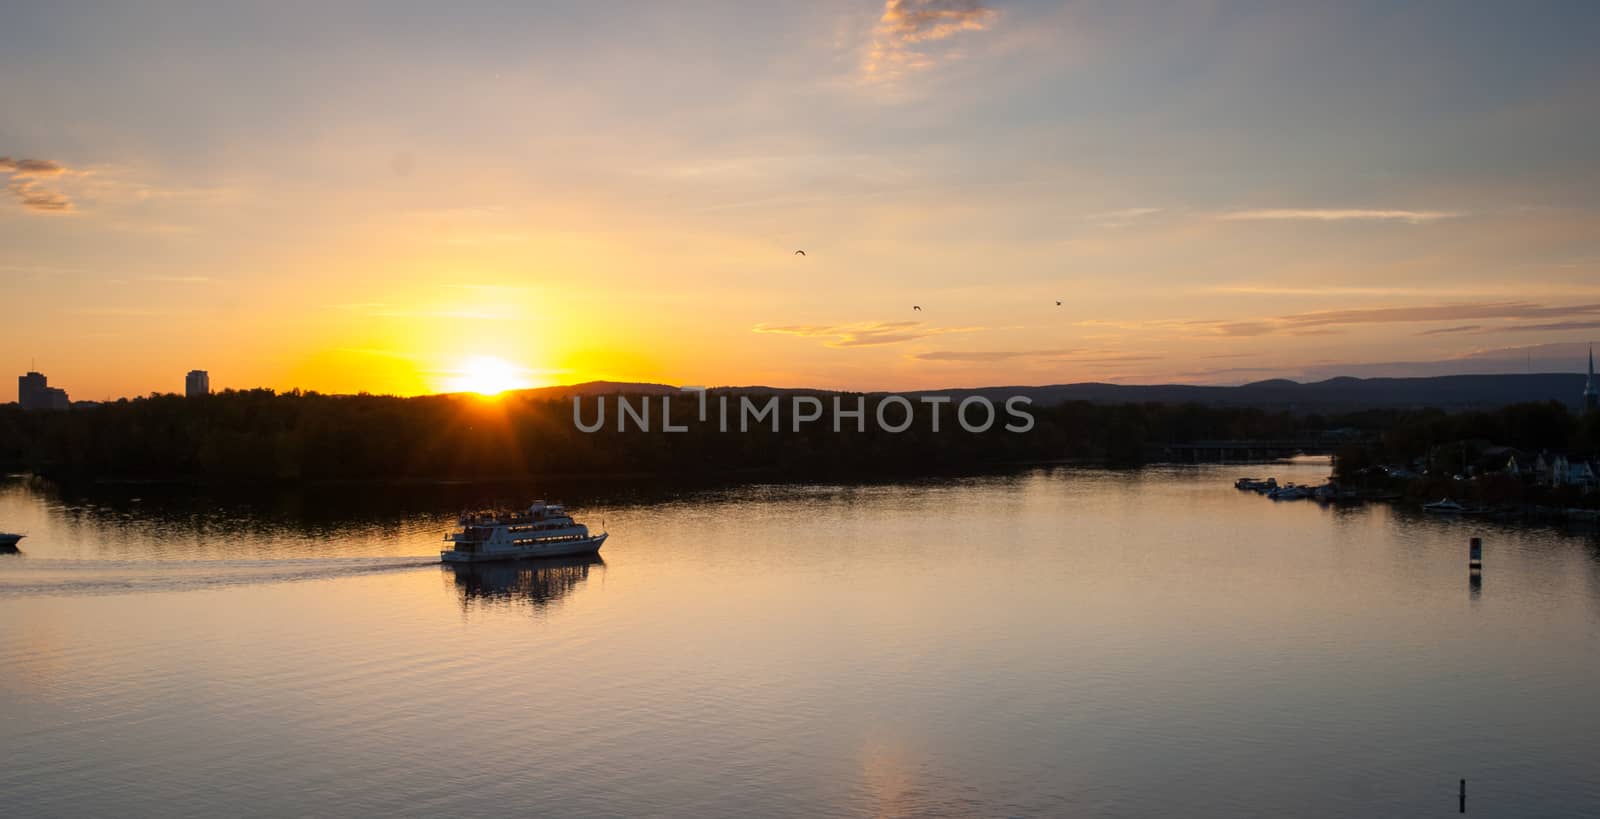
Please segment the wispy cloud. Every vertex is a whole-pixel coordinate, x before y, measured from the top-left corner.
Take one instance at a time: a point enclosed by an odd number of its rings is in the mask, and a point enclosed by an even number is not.
[[[1103,227],[1113,228],[1124,227],[1138,220],[1162,213],[1165,208],[1157,207],[1131,207],[1100,212],[1088,215],[1087,219]]]
[[[1495,295],[1483,290],[1467,291],[1438,286],[1426,287],[1342,286],[1333,285],[1323,286],[1292,286],[1246,283],[1212,286],[1201,288],[1206,292],[1246,295],[1283,296],[1383,296],[1432,295],[1436,297],[1443,294],[1489,296]]]
[[[1600,303],[1559,306],[1549,306],[1525,302],[1493,302],[1489,303],[1469,303],[1383,308],[1365,308],[1323,311],[1285,316],[1278,320],[1287,325],[1297,327],[1359,324],[1419,322],[1482,319],[1509,319],[1520,320],[1579,316],[1600,313]]]
[[[0,156],[0,172],[17,175],[38,176],[52,176],[62,174],[66,169],[57,162],[50,160],[26,159],[14,159],[8,156]]]
[[[73,211],[73,204],[70,198],[39,180],[62,176],[70,169],[52,160],[13,158],[9,156],[0,156],[0,173],[8,177],[4,190],[26,210],[50,213],[66,213]]]
[[[1482,325],[1474,324],[1468,324],[1449,327],[1430,329],[1419,332],[1418,335],[1424,336],[1450,334],[1465,333],[1475,331],[1480,329]]]
[[[1159,207],[1133,207],[1107,211],[1091,214],[1089,218],[1097,220],[1110,219],[1129,219],[1161,213],[1164,209]]]
[[[1254,376],[1266,373],[1281,373],[1286,371],[1284,367],[1257,367],[1202,368],[1175,373],[1176,377],[1203,380],[1218,379],[1236,375]]]
[[[1274,332],[1279,328],[1271,321],[1233,321],[1231,322],[1196,322],[1196,324],[1208,325],[1214,328],[1221,335],[1233,337],[1248,337],[1266,335]]]
[[[1489,328],[1483,332],[1508,331],[1529,331],[1552,332],[1571,330],[1590,329],[1600,328],[1600,320],[1590,320],[1588,321],[1570,321],[1534,324],[1520,324]]]
[[[171,311],[128,306],[86,306],[72,308],[70,312],[80,315],[110,317],[137,317],[169,315]]]
[[[1082,348],[1062,349],[1010,350],[1006,351],[933,351],[918,353],[908,357],[918,361],[957,363],[986,363],[1017,360],[1034,359],[1056,363],[1093,364],[1117,364],[1142,361],[1157,360],[1160,356],[1102,349]]]
[[[1250,209],[1225,212],[1218,217],[1226,221],[1283,220],[1318,221],[1399,221],[1417,224],[1458,217],[1461,213],[1449,211],[1426,210],[1372,209],[1280,209]]]
[[[921,361],[966,363],[981,362],[996,362],[1023,358],[1070,354],[1076,351],[1068,350],[1059,351],[1049,350],[1039,350],[1035,351],[933,351],[914,354],[910,357]]]
[[[1195,320],[1178,323],[1179,327],[1208,330],[1217,335],[1231,337],[1249,337],[1276,334],[1302,335],[1324,335],[1342,331],[1338,328],[1354,325],[1418,323],[1454,321],[1506,320],[1516,322],[1541,319],[1578,318],[1600,314],[1600,303],[1552,306],[1520,301],[1508,301],[1376,308],[1359,308],[1311,312],[1272,317],[1226,320]],[[1539,324],[1514,324],[1484,329],[1479,324],[1459,325],[1426,331],[1422,335],[1523,329],[1540,330],[1585,329],[1590,322],[1562,322]],[[1171,328],[1173,322],[1156,322],[1149,326]]]
[[[839,348],[874,346],[901,343],[939,335],[975,331],[983,329],[979,327],[935,328],[918,321],[897,321],[893,322],[870,322],[836,325],[775,325],[759,324],[752,328],[755,333],[778,334],[827,339],[825,346]]]
[[[151,275],[142,277],[143,281],[163,283],[173,283],[194,284],[215,282],[214,278],[206,276],[194,275],[185,276],[179,275]]]
[[[999,13],[978,0],[886,0],[883,11],[873,34],[873,40],[862,62],[862,74],[868,82],[891,82],[909,73],[926,70],[957,55],[952,49],[935,45],[964,32],[982,31],[988,27]]]

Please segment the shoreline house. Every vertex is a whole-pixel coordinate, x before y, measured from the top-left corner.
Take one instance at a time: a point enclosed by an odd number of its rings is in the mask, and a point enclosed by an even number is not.
[[[1586,459],[1580,457],[1563,455],[1554,455],[1549,462],[1549,485],[1554,487],[1565,486],[1575,486],[1587,491],[1597,488],[1597,471],[1600,467]]]

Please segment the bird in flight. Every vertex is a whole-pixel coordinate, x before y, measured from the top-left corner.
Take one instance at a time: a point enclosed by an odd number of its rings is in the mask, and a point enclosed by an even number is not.
[[[806,255],[805,251],[801,250],[796,250],[793,255],[799,255],[804,256]]]
[[[1062,301],[1060,300],[1056,300],[1055,303],[1057,307],[1062,306]]]
[[[917,305],[913,305],[913,310],[915,311],[919,311],[919,313],[922,309],[921,307]]]

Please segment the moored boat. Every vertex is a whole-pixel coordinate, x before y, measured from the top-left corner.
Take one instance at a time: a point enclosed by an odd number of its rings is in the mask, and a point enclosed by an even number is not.
[[[12,533],[0,533],[0,549],[15,548],[25,535]]]
[[[592,536],[587,526],[576,522],[562,505],[536,501],[524,510],[489,510],[465,513],[458,519],[459,529],[445,536],[445,540],[454,544],[452,548],[441,551],[441,561],[463,563],[596,554],[608,536],[605,532]]]

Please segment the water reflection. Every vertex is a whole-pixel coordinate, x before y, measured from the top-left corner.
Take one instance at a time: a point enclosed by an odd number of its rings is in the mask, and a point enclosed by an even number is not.
[[[0,636],[0,789],[14,815],[218,814],[248,803],[260,815],[737,815],[731,806],[762,804],[764,815],[1421,815],[1455,807],[1455,779],[1473,778],[1477,813],[1570,816],[1600,798],[1600,774],[1587,751],[1600,727],[1591,681],[1600,677],[1600,541],[1553,528],[1431,518],[1388,505],[1325,509],[1237,493],[1234,466],[1118,471],[1061,469],[897,484],[710,487],[317,487],[286,493],[116,487],[98,493],[0,481],[0,528],[29,532],[25,556],[0,563]],[[540,496],[575,502],[618,534],[606,558],[440,567],[441,538],[472,498]],[[1495,595],[1460,597],[1468,538],[1483,537]],[[474,712],[495,718],[442,719],[423,692],[470,692]],[[1320,481],[1326,466],[1274,468],[1280,480]]]
[[[604,567],[604,562],[597,554],[575,557],[474,564],[447,564],[444,571],[453,576],[454,584],[460,595],[463,609],[469,609],[476,605],[520,604],[542,609],[561,600],[588,580],[591,567]]]

